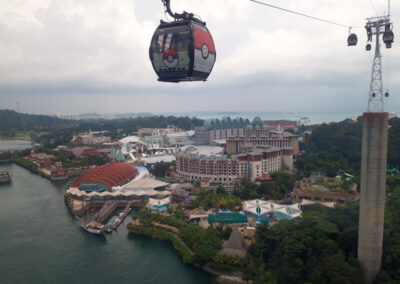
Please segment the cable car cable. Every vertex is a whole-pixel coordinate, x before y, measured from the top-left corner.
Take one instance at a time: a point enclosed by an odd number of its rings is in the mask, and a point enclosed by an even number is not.
[[[370,3],[374,12],[375,12],[375,15],[378,16],[378,13],[375,5],[373,1],[374,0],[369,0]]]
[[[388,93],[389,80],[389,76],[390,64],[390,58],[388,49],[386,49],[387,60],[386,61],[386,89]]]
[[[347,28],[362,28],[358,26],[357,27],[353,27],[348,25],[346,25],[328,20],[327,20],[309,15],[291,10],[263,2],[255,0],[249,0],[252,2],[270,7],[276,9],[287,12],[295,14],[301,16],[316,20],[335,25]]]

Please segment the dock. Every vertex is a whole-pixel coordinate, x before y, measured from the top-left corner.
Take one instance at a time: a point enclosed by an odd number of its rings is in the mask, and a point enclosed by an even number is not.
[[[110,226],[112,230],[116,230],[119,226],[124,220],[128,214],[131,210],[132,202],[129,202],[125,207],[122,213],[120,213],[120,214],[112,225]]]
[[[105,202],[101,209],[95,214],[95,219],[99,222],[104,222],[114,211],[116,209],[119,207],[119,202],[117,201],[109,201]]]
[[[119,200],[117,201],[110,201],[102,202],[101,208],[94,216],[95,221],[102,224],[114,213],[117,208],[121,207],[125,208],[123,210],[116,219],[115,222],[105,229],[106,232],[111,232],[112,230],[116,230],[119,226],[124,220],[131,210],[131,207],[138,202],[133,201]],[[89,201],[87,205],[86,204],[86,209],[90,209],[96,207],[98,207],[100,202],[93,201]]]

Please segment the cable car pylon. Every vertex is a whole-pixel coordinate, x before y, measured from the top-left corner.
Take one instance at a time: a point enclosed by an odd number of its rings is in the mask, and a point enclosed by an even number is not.
[[[394,38],[393,33],[391,28],[392,24],[390,21],[390,17],[388,14],[387,16],[375,17],[367,19],[367,23],[365,27],[367,32],[368,41],[372,41],[374,35],[375,37],[375,51],[372,68],[369,92],[368,105],[367,112],[384,112],[384,98],[382,78],[382,57],[380,49],[380,39],[381,35],[387,48],[391,48],[392,43]],[[367,45],[367,50],[371,49],[369,42]]]
[[[360,204],[358,238],[358,253],[357,257],[361,265],[364,278],[367,284],[374,283],[374,280],[382,265],[382,255],[385,205],[386,197],[386,175],[387,155],[388,133],[388,113],[384,111],[384,97],[389,97],[389,92],[383,93],[382,76],[382,58],[380,48],[380,39],[381,35],[386,48],[390,48],[393,41],[392,23],[390,21],[390,15],[367,19],[366,29],[369,42],[372,42],[375,35],[375,52],[372,67],[367,110],[363,115],[361,170],[360,189]],[[370,44],[368,43],[366,49],[371,50]]]

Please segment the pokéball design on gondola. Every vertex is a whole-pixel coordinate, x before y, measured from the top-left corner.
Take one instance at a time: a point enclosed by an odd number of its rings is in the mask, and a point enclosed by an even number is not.
[[[172,49],[169,49],[165,51],[163,55],[163,59],[165,66],[169,67],[167,68],[172,68],[176,67],[179,61],[179,59],[178,55],[176,51]]]
[[[203,58],[206,59],[207,59],[209,54],[209,50],[207,44],[204,43],[202,46],[201,53]]]

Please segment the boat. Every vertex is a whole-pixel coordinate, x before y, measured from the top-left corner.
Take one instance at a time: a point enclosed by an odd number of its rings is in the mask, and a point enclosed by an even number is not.
[[[11,181],[11,175],[7,172],[0,172],[0,184],[4,184],[12,182]]]
[[[87,223],[81,222],[80,226],[81,226],[82,229],[92,234],[99,235],[103,235],[104,233],[104,226],[100,224],[102,226],[100,226],[94,222]]]
[[[102,235],[104,233],[105,227],[104,225],[97,221],[92,218],[85,218],[85,217],[81,219],[80,224],[81,228],[86,231],[90,233],[98,235]]]
[[[64,180],[69,178],[69,174],[67,169],[53,169],[50,176],[51,180],[55,181],[60,180]]]

